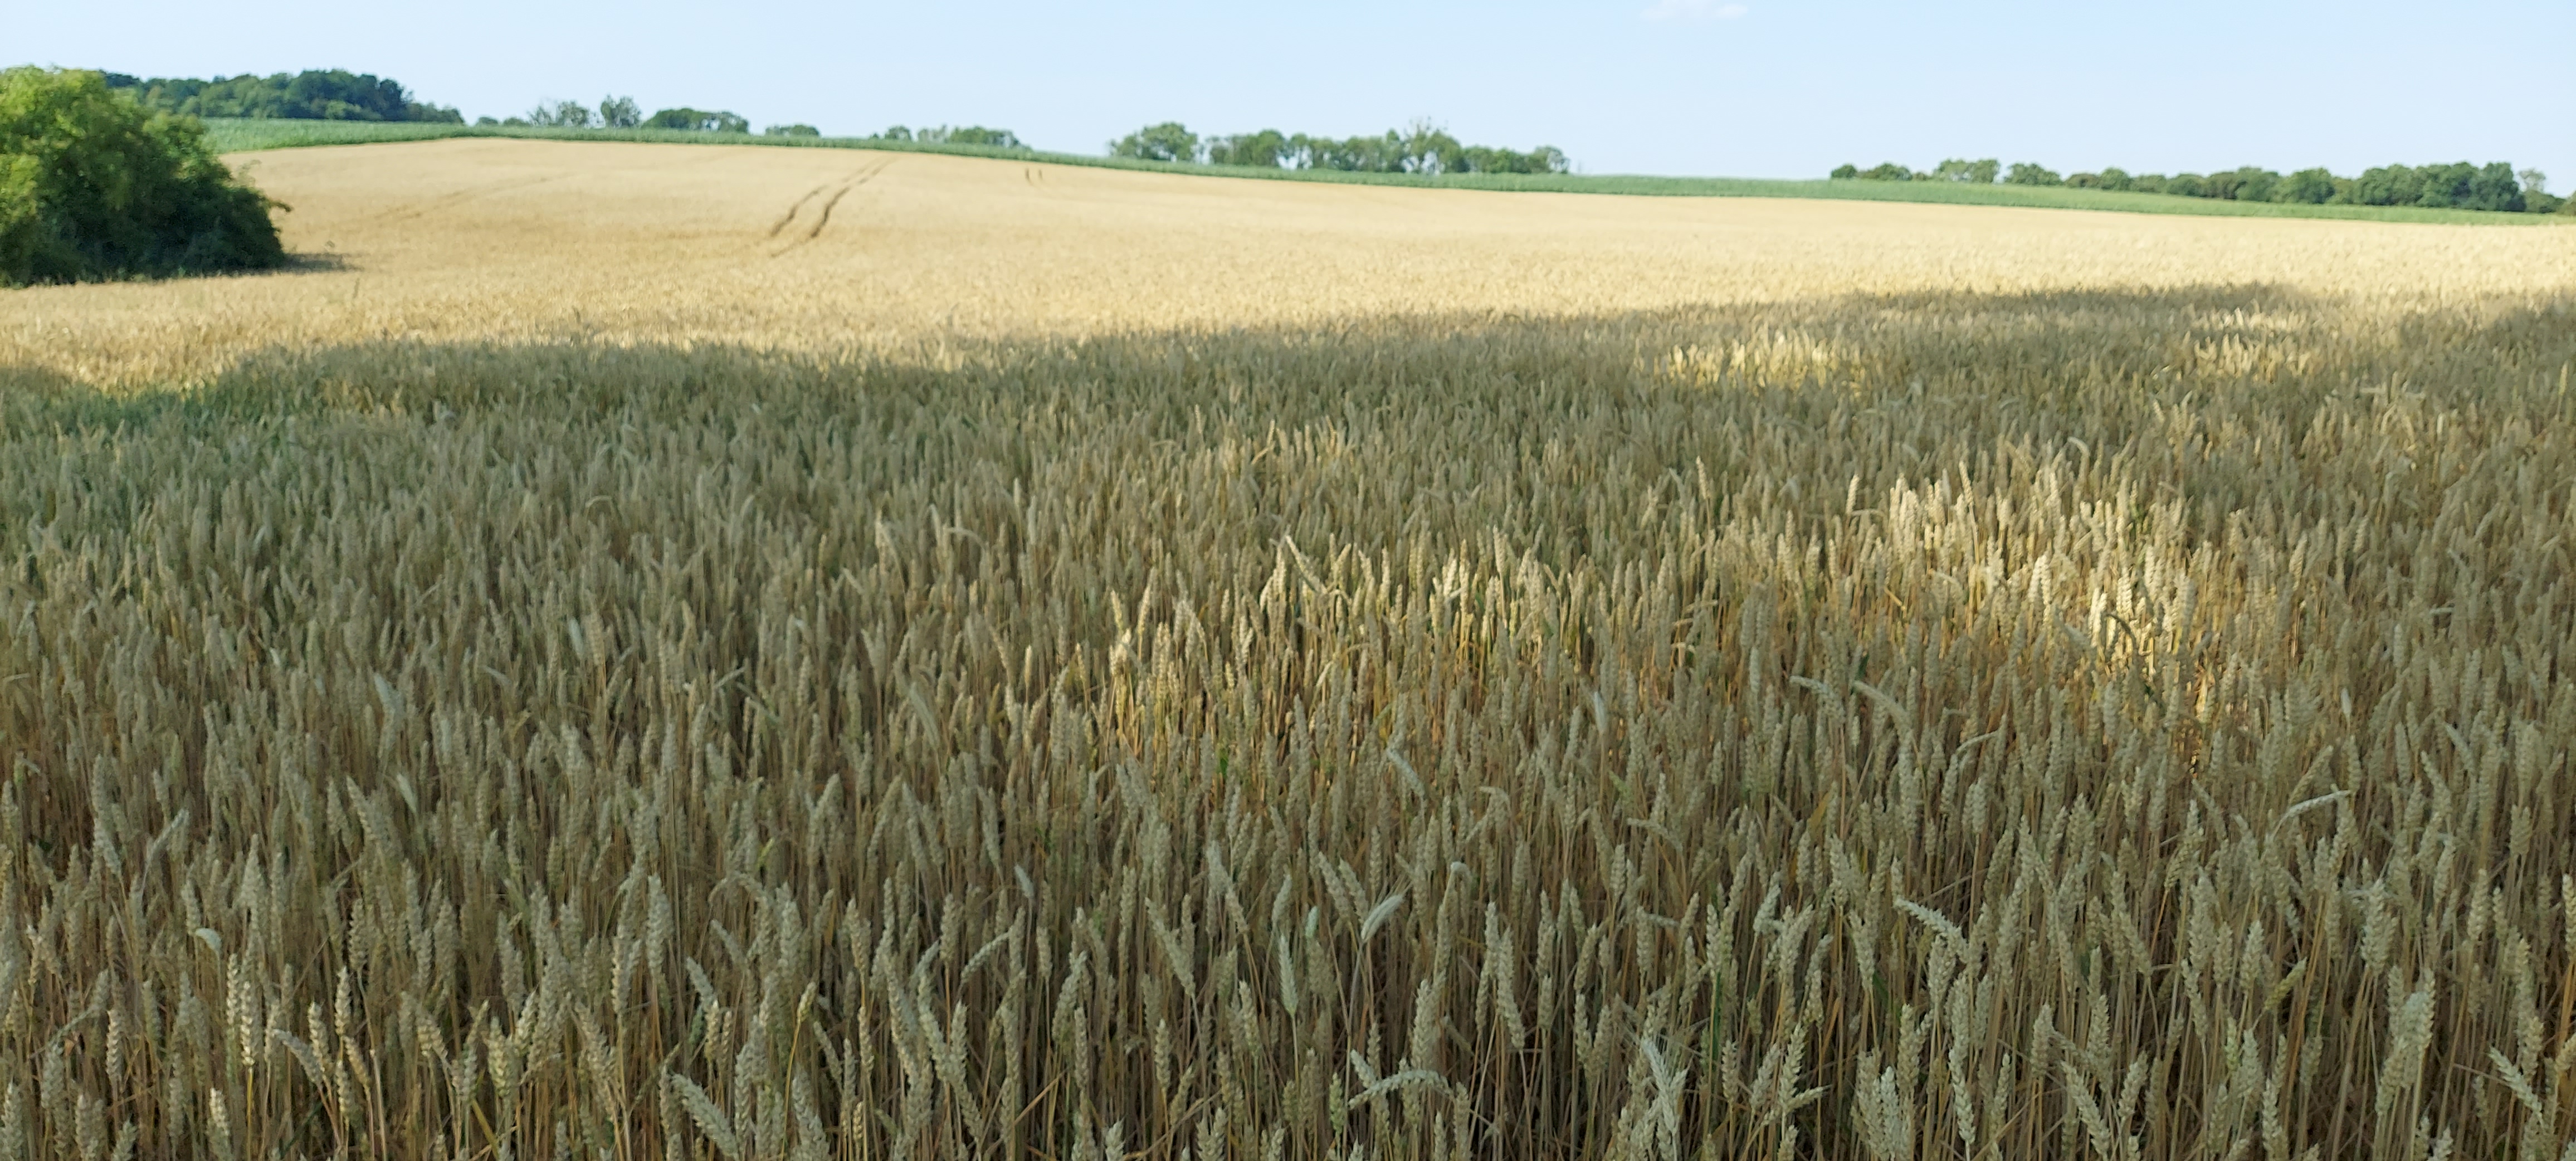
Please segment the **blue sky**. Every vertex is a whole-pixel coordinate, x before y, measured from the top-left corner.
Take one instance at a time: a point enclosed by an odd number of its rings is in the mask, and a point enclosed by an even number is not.
[[[1352,135],[1429,116],[1470,142],[1565,148],[1584,171],[1807,178],[1843,162],[1898,160],[1924,169],[1949,156],[2034,160],[2066,172],[2117,164],[2136,172],[2325,165],[2343,173],[2394,161],[2505,160],[2550,171],[2554,191],[2576,185],[2576,4],[2568,0],[2296,3],[1888,3],[1863,0],[1525,0],[1228,4],[1165,0],[1092,6],[1012,0],[935,4],[789,2],[593,5],[451,0],[374,15],[361,6],[270,0],[254,20],[195,1],[0,0],[0,58],[156,75],[206,75],[338,67],[396,77],[425,99],[504,116],[546,99],[632,94],[648,109],[682,103],[859,134],[893,124],[976,123],[1010,128],[1038,147],[1097,153],[1108,138],[1148,122],[1176,118],[1205,133],[1267,128]]]

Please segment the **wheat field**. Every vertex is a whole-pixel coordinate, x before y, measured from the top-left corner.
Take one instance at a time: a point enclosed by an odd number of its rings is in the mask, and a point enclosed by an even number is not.
[[[0,310],[0,1159],[1293,1158],[2576,1158],[2576,421],[2576,231],[1314,186],[854,152],[470,140],[236,156],[282,201],[297,269],[259,277],[13,290]]]

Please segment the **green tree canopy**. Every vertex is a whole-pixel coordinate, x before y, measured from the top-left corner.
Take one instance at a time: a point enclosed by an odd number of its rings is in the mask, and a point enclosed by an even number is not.
[[[2001,163],[1996,159],[1971,160],[1954,158],[1944,160],[1933,172],[1933,176],[1942,180],[1979,184],[1991,184],[1996,181],[2001,170]]]
[[[276,266],[286,258],[264,196],[239,183],[208,146],[196,119],[150,110],[107,83],[100,72],[20,67],[0,71],[0,283],[15,284]]]
[[[522,116],[523,123],[534,126],[557,128],[588,128],[597,123],[595,115],[588,107],[572,100],[555,100],[541,103]]]
[[[1289,158],[1289,142],[1287,137],[1276,129],[1265,129],[1256,132],[1209,138],[1206,142],[1206,160],[1212,164],[1272,168],[1284,164]]]
[[[922,143],[984,146],[1003,148],[1024,148],[1024,143],[1011,130],[979,126],[939,126],[916,130],[911,139]]]
[[[1526,152],[1504,148],[1465,144],[1438,124],[1421,119],[1402,129],[1391,129],[1381,134],[1337,138],[1304,134],[1283,135],[1275,129],[1203,138],[1175,121],[1145,127],[1109,144],[1110,156],[1173,162],[1204,161],[1211,164],[1366,172],[1433,174],[1492,173],[1568,173],[1572,163],[1562,151],[1546,144]]]
[[[704,132],[749,133],[749,123],[747,119],[728,111],[709,111],[686,107],[660,109],[642,123],[643,128]]]
[[[631,97],[609,96],[602,98],[598,110],[598,118],[603,127],[613,129],[629,129],[641,127],[643,119],[640,107]]]
[[[2334,199],[2338,190],[2338,181],[2331,172],[2321,167],[2315,167],[2294,172],[2283,178],[2273,191],[2275,200],[2287,203],[2324,204]]]
[[[462,117],[454,108],[416,102],[402,85],[392,79],[334,69],[262,77],[248,74],[207,80],[188,78],[139,79],[125,74],[102,74],[109,87],[130,91],[141,105],[149,109],[203,117],[445,122],[462,123]]]
[[[2118,166],[2064,176],[2035,163],[2014,163],[2002,180],[2013,185],[2051,185],[2255,202],[2456,208],[2500,212],[2560,212],[2572,203],[2544,191],[2545,174],[2499,162],[2476,165],[2465,162],[2419,166],[2394,165],[2369,169],[2356,178],[2342,178],[2319,166],[2287,174],[2251,165],[2204,175],[2196,173],[2132,175]],[[1914,173],[1894,161],[1863,171],[1850,163],[1833,169],[1831,179],[1905,180],[1942,179],[1961,181],[1992,180],[1994,162],[1947,159],[1930,174]]]
[[[1200,137],[1178,122],[1166,122],[1142,128],[1110,143],[1109,152],[1111,156],[1170,162],[1194,162],[1200,159],[1201,145]]]

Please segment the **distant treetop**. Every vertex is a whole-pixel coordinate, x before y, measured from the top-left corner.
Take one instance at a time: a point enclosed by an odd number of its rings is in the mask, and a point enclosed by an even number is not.
[[[685,107],[661,109],[647,118],[632,96],[603,96],[596,110],[571,100],[545,100],[523,114],[505,119],[479,118],[476,124],[490,126],[590,129],[652,129],[731,133],[749,133],[749,120],[729,111],[711,111]]]
[[[2062,176],[2036,163],[2014,163],[1999,179],[2005,184],[2088,188],[2253,202],[2439,208],[2503,212],[2576,213],[2576,202],[2546,192],[2546,174],[2497,161],[2481,166],[2463,162],[2418,166],[2394,165],[2370,169],[2355,178],[2340,177],[2321,167],[2285,174],[2253,166],[2207,174],[2133,175],[2117,167]],[[1996,182],[2000,165],[1993,158],[1974,162],[1952,159],[1925,173],[1891,161],[1865,171],[1847,163],[1828,175],[1836,180]]]
[[[203,117],[462,123],[463,118],[454,108],[414,101],[405,87],[392,79],[334,69],[262,77],[249,74],[205,80],[189,78],[140,78],[120,73],[103,73],[108,88],[130,92],[146,109]]]
[[[1380,135],[1341,139],[1303,134],[1286,135],[1274,129],[1204,139],[1176,121],[1148,126],[1108,144],[1110,156],[1159,161],[1278,168],[1431,174],[1482,173],[1568,173],[1571,163],[1563,152],[1545,144],[1525,153],[1506,148],[1466,145],[1433,122],[1418,120],[1402,130],[1391,129]]]
[[[743,134],[751,130],[747,119],[729,111],[708,111],[685,107],[661,109],[642,122],[644,128]]]
[[[978,126],[949,126],[927,127],[916,130],[896,125],[868,138],[872,140],[934,144],[972,145],[1005,148],[1026,148],[1025,143],[1010,130]]]

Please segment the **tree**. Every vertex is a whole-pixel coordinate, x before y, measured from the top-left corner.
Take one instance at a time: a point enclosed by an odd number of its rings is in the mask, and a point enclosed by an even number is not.
[[[1418,118],[1403,131],[1399,140],[1399,167],[1404,172],[1432,175],[1465,171],[1464,145],[1442,127],[1428,120]]]
[[[1997,182],[2001,169],[2001,164],[1998,159],[1988,158],[1974,161],[1969,164],[1969,175],[1967,180],[1975,184],[1993,184]]]
[[[2423,178],[2413,167],[2400,164],[2365,170],[2356,180],[2351,196],[2355,205],[2404,205],[2417,203],[2423,195]]]
[[[2276,188],[2285,179],[2277,172],[2250,165],[2241,167],[2235,172],[2237,179],[2235,200],[2246,201],[2273,201]]]
[[[1208,138],[1205,143],[1205,156],[1210,164],[1242,166],[1261,168],[1275,168],[1286,162],[1290,154],[1288,138],[1275,129],[1265,129],[1258,132]]]
[[[771,125],[762,130],[765,136],[820,137],[820,132],[815,126],[800,124]]]
[[[1401,130],[1341,139],[1303,134],[1284,135],[1274,129],[1202,138],[1176,121],[1148,126],[1108,144],[1110,156],[1173,162],[1205,161],[1209,164],[1417,174],[1515,173],[1534,174],[1570,172],[1572,162],[1562,150],[1544,144],[1526,152],[1508,148],[1468,145],[1429,120],[1418,120]]]
[[[338,70],[310,70],[297,74],[279,73],[265,78],[247,74],[206,80],[190,78],[157,78],[146,80],[123,74],[101,74],[109,88],[128,91],[145,108],[203,117],[407,121],[462,123],[463,117],[452,108],[414,101],[402,85],[390,79]]]
[[[1025,148],[1024,143],[1010,130],[978,126],[940,127],[919,129],[912,138],[919,143],[983,146],[1006,148]]]
[[[1357,136],[1338,140],[1327,137],[1307,137],[1301,134],[1291,139],[1292,146],[1299,146],[1299,153],[1306,167],[1354,172],[1401,172],[1404,157],[1402,139],[1396,131],[1390,130],[1378,137]]]
[[[1526,153],[1504,148],[1466,146],[1458,155],[1463,168],[1458,172],[1534,174],[1561,173],[1570,170],[1570,161],[1563,152],[1552,146],[1543,145]]]
[[[639,106],[631,97],[610,96],[602,98],[598,110],[598,117],[604,127],[612,129],[631,129],[640,127],[643,119]]]
[[[1110,143],[1110,156],[1167,162],[1195,162],[1199,160],[1201,146],[1200,137],[1178,122],[1166,122],[1148,126]]]
[[[750,132],[747,119],[728,111],[707,111],[685,106],[660,110],[644,121],[641,127],[682,131],[744,134]]]
[[[1524,155],[1531,167],[1530,173],[1571,173],[1572,167],[1570,155],[1551,145],[1541,145]]]
[[[2042,186],[2062,184],[2060,175],[2036,163],[2013,163],[2004,181],[2008,184]]]
[[[1858,175],[1863,179],[1881,181],[1908,181],[1913,179],[1913,172],[1909,167],[1893,162],[1885,162]]]
[[[0,70],[0,283],[50,282],[277,266],[285,260],[266,196],[238,182],[212,151],[197,120],[148,110],[92,71],[29,67]]]
[[[1855,180],[1861,175],[1857,165],[1846,163],[1837,167],[1829,173],[1829,179],[1836,180]]]
[[[2109,191],[2129,191],[2136,188],[2138,180],[2123,169],[2115,166],[2106,168],[2098,172],[2080,172],[2064,177],[2063,184],[2069,187],[2099,189]]]
[[[528,125],[540,127],[563,128],[590,128],[594,122],[594,114],[589,108],[571,100],[541,102],[523,116]]]
[[[2526,212],[2546,214],[2562,212],[2568,201],[2550,193],[2546,190],[2547,176],[2544,172],[2535,168],[2523,168],[2517,175],[2522,184]]]
[[[2272,192],[2272,200],[2285,203],[2304,204],[2324,204],[2332,200],[2337,191],[2337,183],[2331,172],[2321,167],[2298,170],[2282,179]]]
[[[2466,195],[2457,202],[2463,208],[2500,212],[2521,212],[2527,207],[2522,187],[2511,165],[2505,162],[2492,162],[2478,168],[2468,181]]]
[[[2514,212],[2525,209],[2525,199],[2511,164],[2497,161],[2480,167],[2464,161],[2415,167],[2394,166],[2366,172],[2363,181],[2369,185],[2369,197],[2391,199],[2367,204],[2408,204],[2431,208],[2454,208]]]

